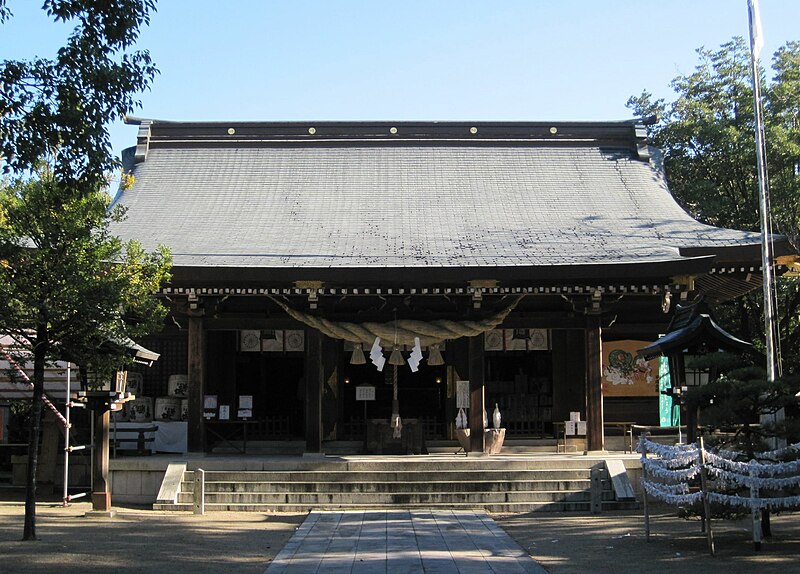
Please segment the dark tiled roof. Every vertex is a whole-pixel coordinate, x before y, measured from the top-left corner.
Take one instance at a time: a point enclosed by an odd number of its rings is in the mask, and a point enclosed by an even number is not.
[[[755,353],[752,344],[735,337],[723,329],[707,314],[702,314],[697,316],[689,323],[666,334],[653,343],[639,350],[638,354],[648,360],[661,356],[667,356],[678,353],[682,353],[684,349],[691,348],[704,344],[710,347],[711,351],[723,350],[731,352],[740,352]]]
[[[692,219],[675,203],[655,162],[643,155],[632,124],[608,124],[615,130],[626,129],[627,138],[589,137],[602,131],[602,125],[590,124],[593,131],[561,139],[542,137],[502,137],[504,127],[511,132],[533,124],[479,126],[493,137],[481,140],[450,136],[451,124],[414,124],[417,136],[391,140],[386,124],[374,127],[380,138],[363,136],[369,124],[355,124],[361,132],[357,137],[340,136],[346,128],[336,123],[338,137],[308,136],[306,124],[242,124],[230,135],[221,124],[152,124],[140,139],[139,162],[132,166],[136,184],[116,199],[128,208],[128,218],[113,230],[124,238],[138,238],[149,248],[165,243],[172,251],[175,265],[191,267],[312,268],[389,267],[498,267],[636,263],[682,260],[681,248],[723,248],[758,244],[760,235],[705,226]],[[271,136],[268,127],[289,126],[307,137]],[[316,124],[323,134],[326,124]]]

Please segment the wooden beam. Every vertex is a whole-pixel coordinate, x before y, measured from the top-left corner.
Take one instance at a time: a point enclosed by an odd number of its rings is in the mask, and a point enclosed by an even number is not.
[[[588,314],[586,318],[586,399],[587,421],[587,451],[604,451],[603,405],[602,384],[601,324],[599,314]]]
[[[470,441],[471,453],[483,455],[485,440],[483,418],[485,409],[484,394],[484,341],[485,337],[483,333],[468,339],[469,351],[470,410],[469,415]]]
[[[237,316],[228,316],[217,318],[207,318],[204,322],[204,326],[207,331],[216,330],[300,330],[305,328],[304,324],[289,318],[262,318],[254,317],[252,313],[242,313]]]
[[[205,452],[205,429],[203,416],[204,408],[203,402],[206,384],[206,340],[202,312],[198,312],[188,318],[188,416],[187,427],[188,431],[187,446],[189,452]]]

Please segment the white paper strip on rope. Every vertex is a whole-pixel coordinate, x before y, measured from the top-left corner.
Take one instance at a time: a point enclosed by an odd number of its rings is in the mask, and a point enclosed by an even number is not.
[[[695,458],[699,457],[699,449],[696,444],[684,445],[677,445],[671,446],[654,442],[642,437],[636,448],[637,452],[644,454],[648,453],[652,453],[664,458],[675,458],[680,457],[689,458],[693,457]]]
[[[682,483],[672,485],[659,483],[645,479],[642,480],[646,481],[652,488],[659,490],[660,492],[677,495],[686,494],[690,493],[688,484]]]
[[[647,473],[658,477],[662,479],[675,481],[688,480],[694,478],[699,475],[701,469],[701,465],[694,465],[688,468],[676,470],[666,468],[661,464],[663,461],[656,459],[642,459],[642,464]]]
[[[657,461],[657,464],[665,468],[674,469],[679,469],[691,465],[700,463],[699,450],[698,453],[694,454],[676,456],[672,458],[668,457],[650,458],[645,455],[641,457],[642,464],[645,464],[645,460]]]
[[[746,462],[733,461],[710,452],[706,452],[706,458],[708,465],[725,469],[742,474],[749,474],[751,471],[760,476],[773,476],[781,474],[795,474],[800,473],[800,460],[776,463],[763,464],[754,461]]]
[[[775,490],[800,486],[800,475],[779,478],[769,477],[763,477],[744,475],[714,467],[708,467],[709,474],[714,477],[724,485],[731,486],[749,487],[754,486],[760,489]]]
[[[744,507],[754,509],[765,509],[772,510],[794,508],[800,507],[800,496],[760,498],[752,498],[715,492],[708,492],[709,501],[734,507]]]
[[[414,346],[410,355],[407,361],[409,365],[412,372],[417,372],[419,364],[423,357],[421,350],[420,341],[419,337],[414,337]]]
[[[385,357],[383,355],[382,348],[380,343],[381,341],[380,337],[376,337],[373,344],[370,352],[370,356],[372,363],[376,366],[378,371],[382,371],[386,361]]]
[[[642,478],[641,483],[648,495],[673,505],[686,505],[695,503],[701,501],[703,497],[703,492],[699,492],[688,494],[674,494],[667,490],[662,490],[657,483],[653,483]]]
[[[787,455],[800,453],[800,442],[798,442],[776,450],[755,453],[754,457],[757,461],[763,459],[777,461]],[[744,456],[743,452],[730,450],[716,449],[709,449],[709,452],[712,452],[719,456],[729,459],[736,460]]]
[[[660,450],[664,450],[672,452],[685,451],[694,450],[698,448],[697,443],[683,444],[667,445],[653,441],[644,436],[640,436],[638,444],[636,448],[637,452],[642,452],[643,445],[650,452],[655,452],[656,449]]]

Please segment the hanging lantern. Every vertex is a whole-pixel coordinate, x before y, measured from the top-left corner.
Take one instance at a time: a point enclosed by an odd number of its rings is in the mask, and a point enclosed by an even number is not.
[[[366,363],[366,359],[361,344],[359,343],[354,346],[353,352],[350,360],[350,364],[357,365],[361,365]]]
[[[405,360],[403,358],[398,346],[395,346],[390,356],[389,361],[388,359],[389,364],[393,365],[400,366],[405,364]]]
[[[429,349],[429,354],[427,362],[431,366],[440,366],[445,364],[441,353],[438,345],[432,345]]]

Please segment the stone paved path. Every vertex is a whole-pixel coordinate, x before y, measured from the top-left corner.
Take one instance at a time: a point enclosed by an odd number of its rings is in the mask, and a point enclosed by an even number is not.
[[[403,574],[482,574],[486,573],[509,574],[547,574],[538,564],[482,511],[399,511],[312,512],[270,565],[264,574],[367,574],[380,573]]]

